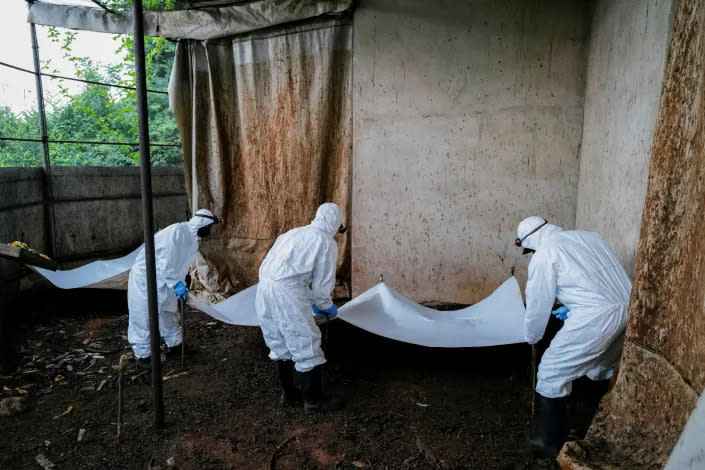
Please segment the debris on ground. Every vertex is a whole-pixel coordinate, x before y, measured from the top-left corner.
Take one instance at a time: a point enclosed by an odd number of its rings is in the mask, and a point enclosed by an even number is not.
[[[274,450],[272,454],[270,459],[269,470],[276,470],[276,465],[277,459],[279,454],[286,445],[290,442],[296,438],[295,434],[294,436],[291,436],[280,443]]]
[[[530,456],[524,437],[529,420],[529,349],[522,345],[487,348],[424,348],[378,337],[341,322],[329,324],[326,378],[326,390],[345,393],[347,407],[335,413],[311,416],[296,408],[281,407],[276,365],[270,360],[259,329],[221,324],[198,312],[186,311],[187,342],[200,347],[200,354],[189,361],[188,374],[181,374],[178,359],[164,358],[163,370],[175,379],[163,382],[165,427],[154,431],[150,373],[138,368],[126,339],[127,317],[123,312],[73,314],[46,318],[28,328],[18,343],[17,368],[0,378],[1,398],[25,398],[26,412],[1,418],[5,437],[0,440],[0,468],[74,468],[84,470],[167,468],[189,469],[263,469],[274,463],[277,470],[378,468],[399,469],[481,468],[490,470],[555,468],[551,462],[539,467]],[[120,385],[119,362],[124,354],[123,399],[120,420],[116,411]],[[119,441],[115,440],[118,423],[122,431]]]
[[[421,440],[422,439],[416,438],[416,445],[420,453],[429,465],[436,469],[445,470],[449,468],[444,461],[434,455],[431,451]]]
[[[171,373],[173,374],[163,376],[162,380],[164,381],[168,381],[185,375],[188,375],[188,371],[182,371],[184,372],[175,373]]]
[[[0,416],[11,416],[26,411],[27,407],[27,398],[19,396],[17,397],[13,397],[3,398],[0,402]]]
[[[35,457],[35,461],[45,470],[49,470],[53,469],[57,466],[51,462],[45,455],[40,453]]]

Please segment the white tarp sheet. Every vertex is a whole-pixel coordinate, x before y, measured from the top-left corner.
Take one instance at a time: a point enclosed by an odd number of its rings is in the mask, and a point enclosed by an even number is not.
[[[360,328],[381,336],[409,343],[432,347],[476,347],[518,343],[524,341],[524,306],[518,282],[515,277],[510,277],[487,298],[467,308],[451,311],[441,311],[423,306],[405,297],[384,283],[379,283],[340,308],[338,318]],[[113,260],[93,262],[75,269],[63,271],[49,271],[39,268],[33,268],[56,286],[64,289],[92,287],[102,287],[115,283],[116,279],[126,279],[130,269],[138,252],[139,248],[126,256]],[[256,284],[221,302],[210,304],[190,295],[188,305],[230,325],[257,326],[258,321],[255,308]]]
[[[53,271],[31,266],[30,267],[47,279],[55,286],[63,289],[90,288],[126,289],[129,271],[134,263],[141,246],[122,258],[107,260],[99,260],[71,270],[61,270]]]
[[[518,343],[524,341],[524,306],[518,282],[515,277],[510,277],[488,297],[473,305],[463,309],[451,311],[441,311],[423,306],[405,297],[384,283],[380,283],[369,289],[340,308],[338,317],[355,326],[385,337],[409,343],[432,347],[474,347]]]
[[[188,305],[209,315],[218,320],[228,324],[248,326],[258,326],[259,324],[257,315],[255,309],[255,301],[257,284],[256,284],[232,296],[221,302],[210,304],[194,296],[189,296]]]
[[[360,328],[378,335],[408,343],[431,347],[475,347],[517,343],[524,341],[524,306],[518,282],[515,277],[510,277],[488,297],[467,308],[451,311],[441,311],[423,306],[407,298],[383,283],[379,283],[344,305],[339,310],[338,318]],[[191,296],[188,305],[228,324],[258,326],[258,321],[255,309],[256,284],[221,302],[211,305]]]

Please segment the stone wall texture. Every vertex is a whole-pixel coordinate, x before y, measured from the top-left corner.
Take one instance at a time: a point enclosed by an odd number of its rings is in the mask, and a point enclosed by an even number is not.
[[[139,168],[67,167],[57,167],[52,170],[53,204],[49,207],[41,168],[0,168],[0,244],[20,239],[39,251],[50,253],[52,237],[57,252],[52,254],[65,270],[92,258],[109,258],[123,255],[143,243],[140,173]],[[153,201],[155,229],[163,228],[169,224],[187,219],[188,213],[183,169],[179,167],[162,167],[152,169]],[[25,279],[28,269],[10,260],[0,259],[0,292],[12,296],[24,289],[19,284],[29,281],[30,285],[37,276],[30,276],[30,280]],[[45,211],[53,207],[53,222],[49,223]]]
[[[637,257],[626,343],[618,377],[612,392],[606,397],[584,443],[567,445],[559,459],[564,468],[579,468],[569,462],[591,462],[591,468],[621,468],[662,469],[699,397],[705,388],[705,219],[705,76],[705,0],[679,1],[676,13],[653,144],[647,193]]]

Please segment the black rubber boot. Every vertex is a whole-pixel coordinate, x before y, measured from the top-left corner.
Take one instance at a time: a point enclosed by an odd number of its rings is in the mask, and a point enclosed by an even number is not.
[[[136,361],[137,367],[141,370],[151,370],[151,357],[147,357],[145,358],[137,358]]]
[[[293,374],[294,372],[294,362],[290,360],[278,360],[277,363],[278,371],[282,392],[280,404],[290,406],[301,406],[302,396],[301,391],[295,387]]]
[[[528,443],[531,451],[534,456],[538,458],[555,458],[558,454],[566,439],[565,418],[566,412],[565,405],[566,397],[554,398],[548,398],[536,393],[536,413]]]
[[[337,410],[343,407],[343,400],[338,397],[325,397],[322,393],[322,371],[323,365],[319,365],[310,371],[302,373],[302,391],[304,402],[304,409],[308,412],[324,412]]]
[[[176,345],[171,347],[167,346],[165,353],[166,359],[171,360],[180,360],[182,353],[182,344]],[[197,354],[198,350],[197,348],[191,346],[187,343],[184,348],[184,357],[188,358],[193,356]]]
[[[586,377],[578,381],[574,382],[574,388],[573,395],[575,400],[570,418],[572,430],[571,434],[573,439],[583,439],[589,429],[602,397],[607,393],[609,386],[609,380],[592,381]],[[577,384],[579,384],[578,390],[575,390]]]

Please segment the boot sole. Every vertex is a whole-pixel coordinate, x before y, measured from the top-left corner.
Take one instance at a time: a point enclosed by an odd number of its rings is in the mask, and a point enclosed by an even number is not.
[[[531,440],[531,438],[528,442],[529,449],[531,453],[535,458],[546,459],[555,459],[558,455],[561,449],[555,449],[547,447],[539,440]]]

